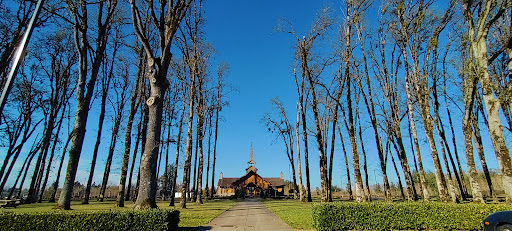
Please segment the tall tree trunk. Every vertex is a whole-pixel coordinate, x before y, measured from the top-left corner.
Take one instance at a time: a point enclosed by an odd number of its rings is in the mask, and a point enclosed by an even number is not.
[[[317,143],[317,147],[319,152],[319,162],[321,186],[321,202],[328,202],[327,193],[327,159],[325,153],[324,146],[323,148],[324,143],[322,135],[322,131],[320,125],[320,119],[318,109],[318,105],[316,93],[315,88],[315,83],[309,69],[307,58],[306,41],[303,41],[301,45],[302,61],[302,65],[303,73],[307,78],[309,83],[310,89],[312,96],[312,106],[316,130],[315,133]]]
[[[365,175],[365,183],[367,194],[366,196],[368,201],[371,201],[371,193],[369,181],[368,164],[367,160],[367,156],[363,140],[362,131],[359,114],[357,112],[358,122],[358,131],[359,137],[361,144],[361,150],[363,154],[363,164],[364,162],[363,168]]]
[[[117,141],[119,131],[119,127],[121,122],[121,118],[123,111],[124,110],[120,110],[118,115],[117,115],[112,133],[111,141],[109,149],[109,153],[107,159],[105,167],[104,174],[100,191],[100,195],[99,199],[102,203],[103,202],[110,172],[114,152]]]
[[[75,44],[79,58],[79,66],[77,88],[76,87],[77,105],[74,127],[73,131],[72,144],[69,151],[69,159],[63,188],[56,208],[68,210],[71,209],[70,204],[77,170],[85,134],[89,108],[100,66],[102,64],[111,23],[112,16],[115,11],[117,4],[117,0],[105,2],[98,2],[99,11],[98,16],[100,20],[97,30],[96,49],[94,53],[94,57],[88,57],[90,45],[88,41],[88,28],[87,7],[85,1],[77,5],[71,2],[68,2],[69,9],[74,17],[76,25],[74,26]],[[101,10],[105,4],[107,4],[106,15]],[[89,81],[86,87],[87,72],[90,69]],[[89,58],[92,62],[91,68],[88,64]],[[101,22],[102,16],[105,16],[105,21]],[[81,11],[81,16],[77,15],[79,10]]]
[[[96,138],[96,142],[94,148],[93,153],[89,175],[83,199],[82,204],[89,204],[89,200],[92,183],[96,164],[99,147],[101,140],[102,130],[104,122],[105,114],[106,103],[110,82],[110,80],[103,79],[104,86],[102,86],[102,92],[101,101],[100,112],[98,120],[98,130]],[[104,76],[105,79],[109,77]]]
[[[139,188],[135,205],[136,209],[156,208],[157,177],[155,170],[157,166],[157,161],[159,150],[162,118],[163,106],[163,98],[168,85],[166,78],[167,70],[159,65],[160,70],[156,68],[155,60],[152,57],[148,59],[147,64],[149,70],[148,77],[150,84],[150,96],[146,102],[148,109],[148,117],[149,115],[148,127],[144,151],[141,157],[140,171],[139,175],[140,179]]]
[[[353,196],[352,187],[350,170],[349,165],[346,148],[345,147],[344,139],[342,135],[341,129],[339,123],[337,123],[338,132],[340,137],[342,150],[343,150],[344,158],[346,167],[347,181],[347,189],[349,196],[349,200],[353,200]]]
[[[390,154],[393,165],[394,168],[398,179],[398,183],[399,189],[401,193],[402,200],[405,201],[406,199],[406,198],[403,187],[402,181],[400,177],[399,171],[398,170],[397,165],[393,156],[392,152],[390,150],[389,156]],[[392,141],[394,147],[398,155],[399,151],[400,152],[395,142],[396,141]]]
[[[50,154],[50,157],[48,162],[48,166],[46,169],[46,171],[38,201],[40,204],[42,201],[44,192],[47,185],[48,180],[53,160],[55,154],[55,150],[59,139],[60,131],[62,127],[63,122],[65,113],[66,112],[65,107],[62,111],[59,123],[57,130],[55,134],[54,140]]]
[[[367,111],[369,115],[373,130],[378,153],[381,170],[383,176],[384,194],[386,201],[391,201],[388,177],[387,176],[386,164],[383,151],[382,142],[378,131],[378,127],[375,109],[375,105],[373,97],[372,88],[370,79],[367,59],[361,26],[356,26],[358,38],[360,45],[361,52],[363,57],[364,70],[365,84],[369,94],[365,94],[362,84],[362,81],[358,81],[359,87],[363,96]]]
[[[215,118],[215,126],[214,145],[213,160],[212,169],[212,173],[211,184],[212,192],[210,196],[210,199],[213,200],[214,195],[216,191],[215,190],[215,186],[214,182],[215,178],[216,156],[217,147],[218,131],[219,114],[220,108],[221,106],[219,101],[217,101],[217,104]],[[217,92],[217,100],[220,100],[220,85]]]
[[[53,129],[55,125],[55,120],[56,115],[52,112],[48,119],[47,123],[45,125],[44,133],[39,154],[36,163],[33,174],[31,183],[27,197],[26,203],[34,203],[38,200],[39,192],[39,184],[42,178],[44,171],[46,163],[46,158],[48,153],[52,135],[53,135]]]
[[[307,198],[307,202],[312,202],[311,188],[310,184],[309,163],[309,159],[308,155],[309,153],[308,136],[307,131],[308,131],[307,127],[306,116],[306,110],[304,107],[303,98],[302,94],[299,98],[299,105],[301,113],[302,125],[303,136],[304,146],[304,156],[305,162],[306,178]]]
[[[56,195],[58,188],[59,183],[62,169],[64,162],[65,156],[67,149],[68,146],[72,138],[72,133],[68,135],[68,138],[63,149],[62,156],[61,154],[61,159],[59,165],[58,171],[57,172],[57,176],[53,185],[53,188],[52,193],[50,197],[49,202],[55,202]]]
[[[138,132],[137,133],[135,145],[132,156],[132,160],[130,169],[130,173],[128,177],[128,182],[125,195],[125,199],[123,200],[127,201],[130,200],[132,193],[131,186],[132,188],[132,181],[135,164],[136,159],[138,150],[138,147],[141,140],[142,126],[140,125],[144,122],[142,121],[141,120],[138,124],[137,130]]]
[[[489,133],[494,148],[502,178],[503,187],[508,201],[512,199],[512,171],[511,156],[505,141],[503,132],[503,128],[499,112],[501,105],[500,101],[495,97],[494,84],[488,69],[488,56],[487,41],[488,33],[492,25],[504,14],[506,9],[510,8],[512,5],[511,1],[504,1],[499,4],[492,1],[486,1],[480,5],[476,18],[474,14],[476,10],[473,5],[473,1],[463,0],[462,3],[463,9],[463,13],[468,30],[468,36],[472,54],[473,64],[476,71],[476,75],[481,85],[484,102],[489,125]],[[475,17],[477,21],[475,26]]]
[[[192,73],[189,91],[189,105],[188,122],[187,126],[188,126],[186,146],[186,152],[183,177],[181,194],[182,198],[180,202],[180,208],[186,208],[187,193],[187,189],[189,186],[188,175],[190,171],[191,166],[192,144],[192,135],[194,115],[195,96],[196,92],[195,93],[196,88],[195,87],[196,77],[195,73]]]
[[[297,168],[298,172],[299,192],[299,199],[302,203],[306,201],[304,193],[304,188],[302,180],[301,164],[300,151],[299,129],[300,119],[300,107],[298,102],[297,105],[297,116],[295,129],[297,154]]]
[[[478,173],[475,165],[473,151],[473,144],[472,139],[474,135],[472,123],[473,123],[472,116],[472,112],[475,94],[476,92],[476,82],[467,80],[465,80],[464,83],[470,82],[470,85],[464,84],[465,86],[463,90],[465,108],[463,122],[463,131],[465,143],[466,155],[469,176],[472,194],[473,194],[473,201],[475,202],[486,203],[482,195],[480,186],[478,182]]]
[[[31,162],[35,156],[38,150],[37,147],[36,149],[32,149],[29,153],[30,158],[29,159],[23,176],[21,181],[19,190],[17,195],[16,198],[21,198],[21,194],[23,190],[23,186],[26,179]]]
[[[178,166],[180,149],[181,145],[181,138],[182,132],[183,122],[185,115],[186,104],[187,103],[183,102],[182,112],[181,115],[178,130],[178,135],[176,143],[176,155],[173,173],[173,177],[171,185],[172,185],[172,189],[170,197],[170,202],[169,206],[175,206],[175,199],[176,185]]]
[[[168,69],[172,58],[171,47],[175,34],[179,28],[182,20],[187,14],[192,0],[179,0],[167,2],[161,2],[160,12],[157,12],[161,17],[151,17],[152,24],[156,25],[158,29],[158,36],[157,40],[159,45],[158,49],[153,49],[147,32],[138,8],[134,0],[130,0],[133,26],[138,39],[144,47],[145,52],[148,57],[147,63],[148,71],[147,77],[150,83],[150,96],[146,102],[149,108],[149,113],[148,134],[146,138],[146,145],[141,158],[139,190],[135,204],[135,209],[144,209],[157,207],[156,203],[157,181],[156,171],[152,171],[156,168],[159,150],[160,136],[162,120],[163,104],[164,96],[169,84],[167,80]],[[149,8],[153,10],[153,2],[149,1]],[[156,51],[159,50],[158,58]]]
[[[494,198],[495,196],[489,171],[487,165],[484,152],[482,139],[480,134],[480,130],[478,126],[478,120],[476,119],[471,123],[473,124],[472,135],[472,136],[475,146],[482,168],[486,181],[489,191],[490,197]]]
[[[206,182],[205,191],[205,199],[208,200],[209,198],[210,193],[209,190],[209,181],[210,163],[211,145],[212,127],[212,114],[210,110],[208,113],[207,121],[208,119],[208,151],[207,164],[206,177],[205,184]]]
[[[356,201],[366,201],[366,194],[364,190],[362,176],[361,177],[359,154],[358,150],[357,139],[354,122],[354,117],[352,99],[352,87],[350,69],[350,59],[352,56],[351,42],[353,21],[351,9],[352,5],[347,6],[346,13],[346,20],[347,24],[345,34],[345,48],[344,69],[344,79],[346,82],[346,99],[348,111],[348,130],[352,152],[352,159],[354,171],[354,175],[356,190]]]
[[[335,107],[333,112],[332,127],[331,143],[331,147],[329,161],[328,181],[329,184],[328,187],[329,192],[328,197],[328,201],[332,203],[332,191],[331,193],[332,187],[332,183],[333,163],[334,155],[336,130],[336,126],[338,114],[338,104],[339,103],[335,102]],[[340,98],[339,96],[338,99]]]
[[[202,197],[202,188],[203,166],[204,162],[203,157],[203,153],[204,125],[205,121],[206,105],[204,104],[203,79],[200,79],[198,84],[199,86],[197,111],[198,117],[197,116],[198,121],[197,134],[197,140],[199,155],[199,160],[197,174],[197,183],[195,189],[194,195],[195,193],[195,200],[197,204],[203,204]],[[197,159],[197,154],[196,157]]]
[[[199,126],[199,118],[197,118],[196,121],[196,138],[194,158],[194,165],[192,183],[192,195],[191,197],[189,193],[189,197],[188,197],[190,201],[195,201],[197,197],[197,193],[196,189],[197,183],[197,170],[198,166],[197,166],[199,147],[199,137],[200,135],[198,130]],[[189,177],[189,182],[190,180],[190,175]]]
[[[142,78],[142,70],[144,70],[144,65],[145,63],[143,58],[139,58],[138,68],[137,75],[135,82],[135,86],[130,99],[130,110],[126,127],[125,134],[124,151],[122,164],[121,169],[120,181],[116,201],[116,206],[120,207],[124,207],[125,198],[128,201],[130,192],[128,189],[126,192],[126,198],[125,195],[125,191],[127,174],[130,154],[131,144],[131,138],[133,122],[138,109],[138,102],[139,88],[141,84]],[[137,142],[134,149],[136,154],[138,143],[138,137]],[[142,50],[139,51],[139,57],[143,56]],[[132,166],[134,165],[135,159],[132,162]],[[140,122],[138,131],[140,132]],[[129,184],[131,184],[131,180],[130,178]],[[133,172],[133,166],[132,169]],[[130,176],[131,179],[131,173]]]

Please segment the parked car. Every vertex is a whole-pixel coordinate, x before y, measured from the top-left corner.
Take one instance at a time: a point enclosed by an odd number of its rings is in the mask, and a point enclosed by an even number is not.
[[[496,212],[491,214],[486,218],[484,220],[484,227],[485,231],[512,231],[512,211],[499,211],[501,212]]]

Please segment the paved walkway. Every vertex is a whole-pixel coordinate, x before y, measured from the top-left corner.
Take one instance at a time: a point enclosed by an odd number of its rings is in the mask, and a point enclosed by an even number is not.
[[[223,213],[206,225],[197,229],[199,231],[209,230],[218,231],[259,231],[293,231],[293,229],[286,224],[261,203],[258,199],[248,198],[241,202],[240,202],[230,209]]]

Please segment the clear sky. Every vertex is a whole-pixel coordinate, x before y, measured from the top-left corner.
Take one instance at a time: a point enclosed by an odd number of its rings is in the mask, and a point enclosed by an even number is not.
[[[281,97],[289,113],[293,123],[295,123],[295,104],[297,96],[292,68],[295,38],[291,35],[274,31],[278,19],[282,17],[294,24],[298,34],[306,33],[319,9],[323,6],[323,2],[309,1],[250,1],[222,0],[218,1],[204,1],[204,7],[206,22],[205,28],[207,40],[212,44],[216,51],[211,72],[215,75],[215,65],[223,60],[229,64],[230,70],[225,81],[234,89],[228,96],[230,104],[221,111],[222,120],[219,126],[219,133],[216,172],[216,182],[221,171],[227,177],[238,177],[244,175],[249,159],[251,142],[253,142],[254,156],[258,173],[265,177],[279,177],[282,171],[286,180],[291,180],[289,164],[283,144],[272,135],[261,121],[264,113],[271,110],[270,99],[276,96]],[[95,139],[85,140],[91,145],[84,145],[76,180],[86,183]],[[124,146],[121,141],[117,146],[109,182],[111,184],[118,184],[122,153]],[[319,186],[318,161],[318,152],[313,149],[310,155],[313,188]],[[106,156],[99,155],[94,180],[97,184],[101,182]],[[101,147],[107,153],[110,134],[110,124],[103,131]],[[95,137],[97,130],[96,119],[91,119],[88,123],[87,137]],[[179,169],[178,182],[182,179],[182,169]],[[174,161],[174,152],[170,152],[170,162]],[[184,160],[183,150],[179,159]],[[97,115],[93,108],[91,116]]]
[[[271,110],[270,99],[278,95],[287,107],[291,123],[295,123],[295,108],[297,97],[292,65],[294,53],[294,45],[296,40],[294,36],[273,30],[279,18],[285,18],[296,26],[297,33],[301,34],[307,32],[317,11],[323,7],[322,1],[271,1],[267,0],[259,1],[252,1],[220,0],[220,1],[205,1],[206,21],[206,33],[208,39],[218,51],[217,59],[227,61],[232,69],[226,81],[238,90],[229,95],[230,106],[221,112],[225,120],[219,130],[218,166],[217,171],[223,172],[225,177],[238,177],[243,175],[249,159],[251,140],[254,148],[254,157],[259,174],[265,177],[278,177],[282,171],[286,180],[291,180],[289,162],[286,156],[284,144],[268,131],[265,124],[261,122],[264,113]],[[313,185],[319,185],[318,162],[318,152],[311,152]]]
[[[218,51],[217,59],[227,61],[232,69],[226,81],[239,90],[230,94],[231,105],[221,112],[225,120],[219,129],[218,170],[223,172],[225,177],[236,177],[244,174],[250,151],[250,141],[254,146],[254,156],[259,174],[263,176],[278,176],[283,171],[286,180],[291,180],[290,170],[283,143],[270,134],[261,120],[264,113],[271,110],[270,99],[278,95],[285,105],[291,124],[295,123],[297,93],[293,76],[293,63],[295,36],[273,30],[279,18],[283,18],[290,22],[299,36],[305,35],[311,26],[319,9],[329,5],[337,18],[342,14],[341,1],[271,0],[256,1],[234,0],[205,1],[207,38]],[[368,155],[370,183],[382,182],[382,178],[371,129],[364,129],[365,146]],[[335,155],[333,185],[346,186],[346,176],[339,138]],[[310,167],[312,188],[320,186],[318,160],[318,152],[313,136],[310,140]],[[433,171],[432,160],[428,149],[424,149],[422,153],[426,170]],[[419,124],[418,129],[422,148],[429,148],[423,135],[423,128]],[[367,23],[377,23],[376,15],[372,11],[366,17]],[[391,164],[388,164],[388,175],[393,182],[397,180]],[[488,161],[491,168],[496,168],[495,156],[489,156]],[[459,135],[458,140],[459,150],[463,148],[463,141]],[[486,153],[492,153],[492,146],[486,145]],[[409,164],[413,166],[412,154],[409,150]],[[465,158],[461,155],[462,167],[466,169]],[[347,139],[346,144],[349,152],[350,147]],[[409,142],[407,134],[404,142]],[[376,7],[381,3],[375,1]],[[455,126],[460,125],[456,120]],[[462,149],[458,152],[463,155]]]
[[[225,81],[235,89],[227,96],[231,104],[221,111],[222,120],[219,127],[216,175],[215,183],[221,171],[225,177],[238,177],[243,175],[249,159],[251,143],[253,143],[255,166],[262,177],[278,177],[282,171],[286,180],[291,180],[289,162],[286,156],[284,144],[268,131],[265,124],[261,122],[264,113],[271,110],[270,99],[279,95],[284,104],[292,124],[295,124],[297,92],[293,76],[293,62],[295,39],[293,35],[273,31],[279,18],[284,18],[293,24],[297,35],[301,36],[306,34],[319,10],[328,4],[336,15],[341,15],[341,2],[328,0],[320,1],[298,0],[261,0],[257,1],[237,0],[206,0],[204,8],[206,20],[206,36],[217,52],[213,61],[212,74],[215,74],[215,64],[221,61],[227,62],[231,69]],[[87,179],[97,127],[96,119],[90,119],[83,151],[76,180],[85,183]],[[366,129],[364,137],[368,155],[370,184],[382,181],[378,159],[374,146],[373,135],[370,129]],[[103,133],[102,144],[96,170],[94,180],[97,184],[101,183],[110,137],[111,125],[106,124]],[[335,156],[333,184],[344,187],[346,183],[346,175],[339,140],[337,140],[337,148]],[[318,159],[318,153],[315,140],[310,137],[310,161],[311,183],[313,188],[320,186]],[[121,134],[116,150],[109,184],[118,185],[119,175],[122,155],[124,147],[124,130]],[[424,149],[423,156],[426,169],[432,171],[432,160],[428,151]],[[396,180],[395,172],[388,163],[388,175],[392,181]],[[496,168],[495,158],[488,159],[491,168]],[[67,162],[67,158],[63,170],[61,181],[64,179]],[[370,14],[366,19],[375,22],[375,16]],[[459,150],[462,150],[462,140],[458,137]],[[94,117],[98,114],[94,108],[90,115]],[[409,150],[409,162],[412,167],[412,155]],[[171,152],[170,161],[174,161],[174,152]],[[427,147],[425,138],[420,145]],[[177,180],[181,181],[182,168]],[[418,132],[422,134],[422,128],[418,126]],[[490,144],[486,148],[490,154]],[[351,148],[346,141],[347,149]],[[302,147],[302,162],[304,160]],[[409,142],[408,137],[404,142]],[[105,121],[111,121],[107,117]],[[465,162],[463,157],[463,167]]]

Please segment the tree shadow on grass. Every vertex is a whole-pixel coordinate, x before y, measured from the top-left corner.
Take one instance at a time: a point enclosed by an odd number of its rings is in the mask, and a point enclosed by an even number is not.
[[[205,231],[210,230],[213,228],[210,226],[203,226],[199,227],[180,227],[179,226],[178,231]]]

